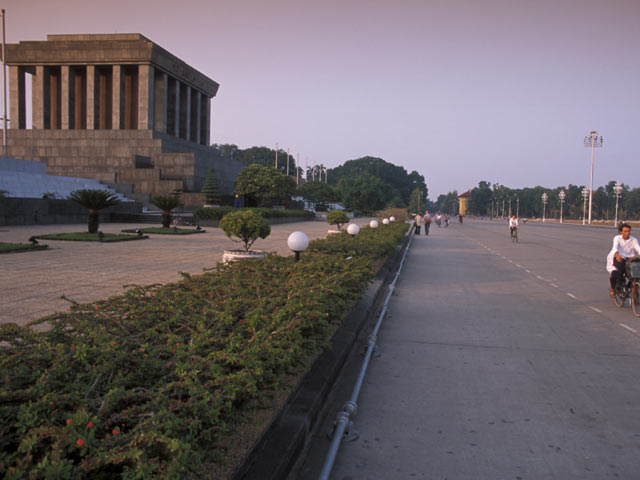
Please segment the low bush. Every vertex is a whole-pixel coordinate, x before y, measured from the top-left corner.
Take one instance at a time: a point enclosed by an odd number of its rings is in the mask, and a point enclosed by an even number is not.
[[[315,217],[315,213],[304,210],[271,209],[267,208],[236,208],[228,206],[224,206],[220,207],[204,207],[198,208],[193,215],[202,220],[220,220],[225,215],[233,211],[240,211],[249,210],[259,214],[266,218],[275,218],[298,217],[312,218]]]
[[[404,222],[409,220],[409,216],[408,212],[406,208],[389,208],[375,213],[378,218],[388,218],[394,216],[397,222]]]
[[[180,235],[185,235],[201,233],[206,233],[206,231],[202,229],[198,230],[193,228],[185,229],[186,228],[172,227],[167,228],[161,227],[145,227],[147,228],[133,229],[126,229],[120,230],[124,233],[137,233],[137,230],[139,230],[144,234],[157,234]]]
[[[104,233],[102,239],[96,233],[78,232],[70,232],[72,233],[67,233],[45,234],[36,236],[37,239],[71,241],[76,241],[105,242],[105,243],[112,242],[126,241],[148,239],[149,237],[145,235],[141,236],[137,235]]]
[[[100,479],[194,478],[206,475],[211,462],[221,462],[231,433],[249,402],[263,402],[265,393],[281,387],[286,377],[299,372],[304,358],[328,345],[333,327],[365,289],[373,274],[373,259],[394,248],[408,227],[397,223],[376,230],[364,228],[356,238],[342,235],[313,243],[299,262],[269,254],[263,261],[242,261],[218,266],[217,270],[193,276],[184,273],[182,282],[133,288],[123,295],[90,304],[72,304],[69,312],[54,314],[34,323],[49,325],[45,332],[8,323],[0,326],[0,372],[0,477],[7,479],[39,478]],[[354,248],[355,254],[347,263],[343,255]]]
[[[10,253],[30,251],[40,250],[49,248],[47,245],[16,243],[10,243],[0,242],[0,254],[5,253]]]

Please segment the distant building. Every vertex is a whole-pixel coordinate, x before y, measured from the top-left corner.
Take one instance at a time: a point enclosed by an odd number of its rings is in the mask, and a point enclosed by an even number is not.
[[[473,191],[469,190],[465,192],[458,196],[459,206],[459,214],[462,215],[466,215],[467,213],[468,207],[471,200],[472,192]]]
[[[6,62],[9,66],[10,90],[10,120],[7,144],[9,156],[46,163],[48,174],[92,178],[115,185],[117,189],[133,195],[166,194],[178,189],[183,190],[185,203],[200,203],[199,192],[209,169],[214,168],[223,194],[231,194],[234,180],[242,167],[241,162],[222,158],[209,144],[211,101],[220,85],[140,34],[90,34],[86,35],[48,35],[46,41],[26,41],[6,45]],[[27,93],[30,85],[31,91],[31,129],[28,124]]]

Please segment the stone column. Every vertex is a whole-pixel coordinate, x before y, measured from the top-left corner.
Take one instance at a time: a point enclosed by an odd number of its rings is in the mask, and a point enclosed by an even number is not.
[[[87,117],[86,122],[86,128],[89,130],[95,130],[95,110],[96,112],[95,104],[95,79],[96,67],[93,65],[87,65],[86,80],[86,113]]]
[[[168,132],[167,131],[168,101],[168,76],[165,72],[156,71],[155,75],[154,96],[154,130],[164,133]]]
[[[177,78],[175,81],[176,103],[175,109],[176,111],[176,115],[175,126],[176,124],[175,133],[176,138],[180,138],[182,129],[184,128],[183,115],[184,110],[183,105],[183,91],[182,93],[183,88],[181,83]]]
[[[200,144],[201,138],[201,104],[202,94],[199,90],[196,93],[196,113],[195,117],[196,121],[196,132],[195,130],[196,135],[194,139],[196,143]]]
[[[122,118],[123,103],[122,100],[123,80],[122,69],[120,65],[114,65],[112,71],[112,129],[117,130],[121,129],[123,125]]]
[[[191,102],[192,88],[187,85],[183,85],[186,90],[186,98],[185,105],[186,111],[184,117],[186,122],[185,129],[185,134],[184,138],[187,140],[190,140],[191,134]]]
[[[201,140],[201,144],[209,146],[210,142],[210,118],[211,98],[207,96],[204,96],[203,101],[203,106],[204,112],[202,112],[202,120],[203,124],[201,125],[202,129]]]
[[[44,66],[37,64],[35,76],[32,80],[32,129],[44,129],[44,79]]]
[[[8,125],[9,128],[14,129],[26,129],[26,108],[25,85],[25,72],[23,67],[15,66],[9,66],[9,81],[10,89],[9,93],[10,101],[10,117],[11,121]]]
[[[69,65],[61,65],[61,106],[60,104],[61,111],[61,123],[60,128],[66,130],[70,129],[70,108],[69,108],[71,99],[70,94],[71,90],[70,85]]]
[[[138,93],[138,129],[143,130],[153,129],[154,111],[154,68],[149,65],[139,65],[138,76],[139,80]]]

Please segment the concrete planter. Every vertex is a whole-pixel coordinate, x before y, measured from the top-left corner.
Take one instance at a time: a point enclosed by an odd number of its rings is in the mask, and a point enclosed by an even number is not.
[[[242,250],[225,250],[222,259],[223,263],[244,259],[264,259],[264,252],[262,251],[252,250],[248,251]]]
[[[328,235],[337,235],[343,232],[340,230],[329,229],[328,231]]]

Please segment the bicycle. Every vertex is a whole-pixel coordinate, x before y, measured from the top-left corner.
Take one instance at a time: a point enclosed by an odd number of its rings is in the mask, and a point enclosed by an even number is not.
[[[510,230],[510,234],[512,242],[518,243],[518,227],[511,227]]]
[[[631,307],[633,312],[636,317],[640,317],[640,259],[636,258],[632,258],[627,261],[625,270],[625,274],[623,278],[623,285],[614,289],[614,301],[618,307],[623,307],[628,297],[630,299]]]

